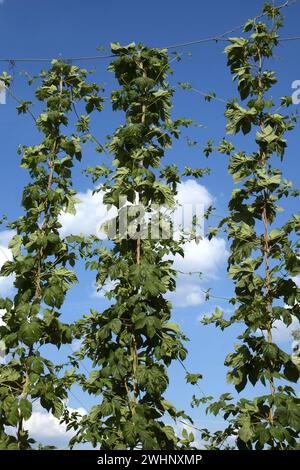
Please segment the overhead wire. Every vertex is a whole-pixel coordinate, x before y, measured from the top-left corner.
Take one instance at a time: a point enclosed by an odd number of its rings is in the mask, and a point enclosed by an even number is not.
[[[171,44],[164,47],[159,47],[159,49],[164,49],[169,50],[212,42],[217,43],[222,41],[227,42],[231,40],[227,36],[243,28],[243,24],[235,27],[220,34],[218,34],[204,38],[201,38],[193,41]],[[67,62],[91,61],[98,60],[102,60],[109,59],[116,56],[113,54],[108,54],[104,55],[75,56],[65,58],[62,56],[57,58]],[[19,62],[33,62],[39,63],[44,62],[49,63],[54,59],[48,58],[34,58],[26,57],[22,58],[12,57],[3,58],[0,58],[0,62],[7,62],[13,65]],[[280,38],[277,41],[282,42],[300,40],[300,36],[293,36]],[[280,9],[289,6],[297,0],[287,0],[287,1],[277,7]],[[266,15],[266,13],[263,13],[253,18],[254,22]]]

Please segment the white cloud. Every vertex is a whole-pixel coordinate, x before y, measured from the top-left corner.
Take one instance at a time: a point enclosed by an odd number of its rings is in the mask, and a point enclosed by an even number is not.
[[[178,185],[178,193],[175,199],[177,204],[173,214],[171,210],[169,212],[172,219],[175,233],[175,239],[179,239],[183,227],[184,232],[188,232],[192,229],[193,216],[197,215],[197,233],[202,236],[204,235],[204,221],[205,223],[204,214],[205,210],[213,203],[213,198],[206,188],[198,183],[194,180],[188,180]]]
[[[53,445],[57,446],[59,448],[67,448],[68,443],[74,434],[74,432],[66,430],[66,426],[64,423],[60,423],[59,419],[55,418],[52,413],[49,413],[40,406],[36,406],[29,420],[24,423],[24,427],[30,432],[30,436],[34,438],[39,443]],[[82,416],[86,414],[86,410],[81,407],[76,409],[68,408],[70,412],[77,412]]]
[[[5,312],[5,310],[1,309],[0,309],[0,326],[6,325],[5,324],[5,323],[2,319],[3,316]]]
[[[198,244],[194,241],[185,244],[184,249],[184,257],[177,254],[174,259],[174,269],[185,272],[201,272],[206,277],[215,278],[218,269],[224,262],[227,258],[228,254],[226,250],[226,244],[224,239],[218,238],[214,238],[210,240],[206,239],[201,240]]]
[[[205,187],[206,186],[201,185],[194,180],[186,180],[178,185],[178,193],[177,197],[178,203],[183,204],[202,204],[206,208],[212,204],[213,200],[212,196]]]
[[[5,364],[6,362],[6,357],[5,353],[6,351],[5,346],[5,342],[4,341],[0,339],[0,364]],[[3,314],[4,316],[5,310],[1,309],[0,310],[0,326],[6,325],[5,324],[5,323],[2,319]]]
[[[14,234],[14,231],[9,230],[5,230],[0,232],[0,269],[6,261],[12,261],[12,254],[10,249],[8,249],[8,244],[10,240]],[[12,288],[13,284],[14,277],[12,275],[7,277],[0,277],[0,296],[8,295]]]
[[[62,227],[61,232],[63,236],[71,234],[77,235],[81,233],[85,235],[96,234],[101,238],[105,238],[104,234],[100,233],[99,229],[104,222],[116,215],[116,207],[107,212],[107,207],[103,202],[103,191],[93,194],[93,191],[90,189],[83,193],[78,193],[77,197],[82,201],[76,205],[76,215],[66,214],[61,215],[60,220]],[[219,238],[215,238],[210,241],[206,239],[201,240],[198,245],[193,241],[184,245],[185,258],[178,255],[174,257],[174,266],[176,270],[187,272],[194,271],[201,271],[205,277],[212,278],[216,277],[218,269],[227,258],[227,254],[224,240]],[[181,219],[182,208],[189,206],[189,208],[194,207],[198,213],[198,207],[202,206],[204,210],[213,203],[213,197],[206,188],[195,181],[190,179],[183,182],[178,185],[178,190],[177,201],[180,207],[175,212],[175,226],[180,225]],[[198,305],[203,302],[203,295],[202,290],[197,280],[190,281],[180,277],[177,283],[177,292],[169,295],[176,306],[193,306]],[[188,211],[184,211],[184,220],[187,226],[191,227],[193,213]],[[106,289],[102,290],[95,295],[103,297]]]
[[[66,434],[68,434],[71,438],[71,433],[66,431],[66,428],[64,424],[60,424],[59,420],[52,415],[51,413],[47,413],[43,411],[34,411],[31,417],[26,423],[25,427],[29,431],[33,438],[40,442],[44,442],[48,439],[55,438],[59,438],[60,436],[67,437]]]
[[[106,236],[99,230],[102,224],[109,219],[116,216],[116,208],[112,207],[108,212],[107,207],[103,202],[104,191],[100,191],[93,194],[93,189],[89,189],[85,192],[81,192],[76,195],[81,202],[76,205],[76,215],[65,213],[60,216],[60,221],[62,225],[61,234],[64,236],[72,234],[77,235],[81,234],[88,235],[92,234],[97,235],[102,238]],[[178,185],[178,191],[177,200],[179,205],[202,206],[206,208],[212,203],[213,199],[207,189],[193,180],[188,180]],[[187,224],[191,226],[192,215],[187,214]],[[181,212],[179,207],[175,216],[175,220],[178,220]]]
[[[168,296],[172,302],[174,306],[183,308],[190,306],[196,306],[204,302],[204,296],[203,291],[199,284],[193,282],[189,282],[185,281],[180,278],[177,283],[176,291],[169,294]]]
[[[61,233],[63,237],[70,234],[77,235],[81,234],[86,235],[94,234],[104,238],[106,236],[99,232],[101,225],[108,219],[115,216],[116,213],[113,207],[108,213],[107,207],[103,202],[103,198],[104,192],[102,191],[93,194],[93,190],[89,189],[86,192],[77,194],[78,199],[80,199],[80,203],[76,204],[76,215],[65,213],[60,216],[60,222],[62,225]]]
[[[184,257],[177,255],[173,258],[175,262],[173,266],[176,270],[184,272],[199,272],[203,273],[203,277],[210,278],[215,278],[219,268],[227,258],[228,254],[226,250],[225,240],[218,238],[210,240],[203,238],[198,244],[194,241],[184,244]],[[200,279],[197,281],[196,277],[191,278],[185,275],[180,275],[177,281],[177,285],[176,292],[168,294],[170,299],[175,307],[191,307],[199,305],[204,302],[204,295]],[[183,208],[189,205],[194,207],[202,205],[204,210],[213,203],[213,197],[204,186],[200,185],[194,180],[188,180],[178,185],[178,192],[177,201]],[[184,212],[184,217],[188,227],[191,227],[193,214]],[[180,209],[175,217],[175,221],[179,220]]]
[[[273,341],[276,343],[292,342],[293,341],[292,332],[296,330],[300,330],[300,323],[298,319],[296,317],[292,316],[292,323],[288,326],[285,325],[283,321],[280,320],[276,320],[273,325],[272,331]],[[300,287],[300,275],[298,275],[292,278],[298,287]]]
[[[298,275],[292,278],[294,282],[295,282],[298,287],[300,287],[300,274],[298,274]]]
[[[192,433],[194,436],[194,440],[192,443],[197,449],[201,449],[202,446],[203,449],[203,444],[201,445],[201,436],[199,432],[195,427],[196,422],[192,426],[188,421],[185,420],[176,422],[174,429],[175,433],[180,439],[182,437],[182,433],[184,429],[188,434]],[[173,422],[169,424],[173,427]]]
[[[7,247],[9,243],[9,242],[13,236],[14,236],[16,232],[13,230],[2,230],[4,231],[0,231],[0,246],[4,246]]]
[[[300,328],[300,324],[299,320],[295,317],[292,317],[292,323],[288,326],[285,325],[281,320],[277,320],[274,322],[272,330],[273,342],[276,343],[292,342],[293,341],[292,332],[295,330],[299,330]]]
[[[184,249],[184,258],[177,254],[174,258],[174,262],[173,267],[178,271],[185,273],[192,273],[201,272],[204,278],[216,279],[218,270],[227,258],[228,254],[226,247],[225,240],[219,238],[215,238],[211,240],[205,239],[201,240],[198,244],[194,241],[185,244]],[[195,274],[192,279],[189,275],[182,274],[178,276],[176,292],[168,294],[170,299],[175,307],[180,307],[197,306],[204,302],[204,295],[200,277],[197,283]]]

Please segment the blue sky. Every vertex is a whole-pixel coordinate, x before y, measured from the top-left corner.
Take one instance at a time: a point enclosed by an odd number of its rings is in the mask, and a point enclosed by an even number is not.
[[[124,44],[134,41],[155,47],[163,47],[216,35],[240,25],[261,11],[262,1],[218,0],[214,2],[187,0],[183,3],[168,1],[143,2],[139,1],[51,0],[0,0],[0,58],[44,58],[89,56],[97,54],[96,47],[100,45],[109,49],[109,43],[117,41]],[[226,383],[223,363],[225,355],[232,350],[232,343],[238,332],[236,328],[221,334],[214,328],[199,325],[199,317],[218,305],[229,311],[230,307],[220,300],[201,302],[200,289],[212,287],[215,295],[229,297],[233,286],[226,276],[226,260],[225,243],[221,240],[214,246],[206,244],[195,256],[192,248],[184,266],[188,271],[189,263],[199,262],[199,269],[205,268],[206,273],[202,282],[195,278],[188,283],[194,287],[189,300],[186,299],[187,281],[179,280],[181,290],[175,300],[174,317],[190,340],[187,367],[193,372],[201,372],[204,376],[201,386],[206,394],[217,396],[221,393],[233,390]],[[222,116],[224,105],[219,102],[206,103],[200,95],[179,90],[175,97],[174,115],[193,118],[204,126],[184,133],[199,142],[199,146],[190,149],[183,143],[176,144],[166,157],[165,163],[175,162],[180,166],[210,166],[212,174],[200,181],[202,194],[212,198],[219,217],[224,215],[232,187],[231,178],[226,171],[228,161],[225,156],[215,154],[207,161],[201,151],[210,136],[217,142],[225,135],[225,121]],[[7,214],[10,221],[21,215],[20,202],[22,188],[28,180],[26,172],[18,167],[20,158],[16,151],[18,144],[37,144],[40,138],[28,116],[17,116],[13,100],[9,96],[6,105],[0,105],[0,156],[1,162],[0,185],[0,214]],[[226,58],[223,52],[224,42],[203,44],[177,49],[183,54],[181,63],[174,62],[174,75],[169,79],[175,87],[178,81],[189,82],[196,88],[205,92],[214,91],[225,100],[236,95],[226,63]],[[277,71],[279,83],[274,89],[274,98],[291,94],[291,83],[300,78],[299,53],[300,41],[281,42],[272,65]],[[92,272],[85,274],[79,265],[80,285],[69,294],[63,310],[63,320],[73,321],[93,307],[100,311],[106,304],[104,298],[94,295]],[[0,62],[0,72],[5,70],[14,76],[12,90],[19,99],[32,99],[33,90],[27,87],[23,71],[27,71],[33,75],[48,64]],[[90,145],[74,174],[74,187],[85,199],[85,209],[93,213],[97,201],[90,198],[91,182],[81,174],[86,166],[98,164],[103,157],[96,154]],[[167,395],[181,408],[188,408],[191,395],[198,390],[185,386],[184,373],[178,365],[170,370],[171,384]],[[299,186],[299,126],[290,134],[289,147],[283,169],[285,176]],[[107,102],[105,110],[94,119],[93,132],[101,141],[123,121],[122,113],[111,113]],[[92,61],[87,60],[79,63],[86,68],[96,68],[94,79],[105,86],[107,97],[116,84],[107,69],[108,60]],[[287,16],[283,36],[300,35],[300,1],[286,10]],[[90,406],[91,400],[75,388],[69,404],[74,408]],[[200,427],[217,427],[219,423],[197,411],[191,412]],[[285,349],[291,350],[291,341],[287,332],[281,332],[277,339]],[[239,138],[235,142],[250,151],[252,147]],[[5,250],[5,234],[0,234],[0,245]],[[297,211],[299,207],[288,205],[285,212]],[[185,198],[190,189],[187,182],[182,190]],[[82,225],[82,219],[68,224],[73,227]],[[211,223],[217,222],[217,216]]]

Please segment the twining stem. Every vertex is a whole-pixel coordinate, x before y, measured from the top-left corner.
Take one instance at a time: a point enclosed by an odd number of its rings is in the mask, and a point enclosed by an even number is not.
[[[139,392],[138,387],[138,383],[137,374],[139,361],[138,354],[138,349],[135,334],[133,331],[132,336],[131,354],[132,360],[132,380],[133,394],[131,402],[131,410],[132,414],[135,414],[135,408]],[[140,227],[138,227],[136,245],[136,263],[139,267],[141,263],[141,246]],[[146,103],[141,103],[142,110],[141,123],[145,125],[146,115]],[[142,62],[140,62],[139,66],[142,71],[142,76],[146,79],[147,75]],[[142,159],[139,163],[139,168],[143,168],[144,163]],[[140,197],[138,192],[137,195],[137,204],[141,203],[140,202]]]
[[[138,389],[137,375],[138,361],[138,355],[136,339],[134,334],[133,332],[132,339],[132,358],[133,364],[132,362],[133,383],[133,391],[132,402],[132,406],[131,411],[132,409],[132,414],[135,414],[135,409],[139,392]]]
[[[23,425],[23,420],[22,414],[19,419],[17,431],[17,438],[19,451],[23,449],[22,442],[22,437],[24,432]],[[29,391],[28,389],[30,384],[28,369],[28,364],[26,364],[25,369],[26,371],[24,385],[23,383],[21,398],[26,399],[28,395]],[[32,356],[33,351],[33,347],[31,345],[28,352],[28,358]]]
[[[263,202],[262,214],[261,216],[264,229],[263,242],[263,249],[265,265],[265,294],[267,318],[267,325],[266,329],[267,333],[267,340],[269,344],[273,344],[272,329],[272,301],[270,296],[271,292],[270,264],[269,261],[270,248],[269,229],[269,220],[267,210],[268,191],[264,190],[263,195]],[[258,46],[258,51],[259,63],[258,70],[259,98],[263,100],[263,78],[262,80],[263,72],[263,61],[260,48]],[[262,170],[266,170],[266,162],[267,154],[265,149],[261,149],[260,156]],[[269,369],[269,376],[268,380],[271,394],[274,403],[275,387],[273,378],[271,375]],[[273,404],[271,405],[269,411],[269,421],[272,426],[273,424]],[[260,120],[260,126],[262,130],[264,127],[264,121],[262,117]],[[255,31],[258,33],[257,26]]]
[[[140,265],[141,257],[141,240],[139,232],[138,235],[137,240],[136,255],[137,265]],[[146,116],[146,105],[144,102],[142,105],[142,112],[141,123],[144,124],[145,124]],[[143,77],[146,78],[147,76],[146,72],[144,69],[143,63],[140,63],[140,67],[143,72]],[[140,162],[139,160],[139,167],[142,168],[143,168],[144,163],[142,159]],[[139,199],[139,195],[138,198],[138,203],[140,202]]]
[[[272,303],[270,299],[271,282],[270,275],[269,252],[270,254],[269,237],[269,223],[266,206],[266,202],[265,201],[262,213],[262,221],[264,226],[263,247],[265,263],[265,290],[266,306],[266,310],[268,315],[267,324],[267,339],[269,344],[273,343],[272,330]],[[270,376],[268,380],[269,381],[270,391],[273,398],[275,394],[275,387],[273,378]],[[273,423],[273,408],[271,405],[269,412],[269,420],[272,425]],[[266,191],[264,195],[266,201],[267,193],[266,195]]]
[[[263,240],[263,249],[265,265],[265,298],[266,302],[267,322],[266,330],[267,332],[267,340],[269,344],[273,343],[272,330],[272,302],[270,298],[271,288],[270,264],[269,261],[270,249],[269,226],[269,220],[267,212],[267,206],[268,192],[264,190],[263,197],[264,201],[262,211],[262,221],[264,229]],[[270,375],[268,379],[270,391],[274,403],[275,387],[273,377]],[[265,169],[266,167],[266,155],[265,151],[261,151],[261,160],[262,168]],[[270,406],[269,415],[269,421],[272,426],[273,423],[273,406]]]
[[[39,301],[41,294],[42,263],[42,261],[44,254],[43,248],[40,248],[37,253],[37,266],[34,283],[35,287],[34,301]],[[49,172],[47,184],[47,192],[51,189],[53,181],[54,169],[54,162],[57,152],[57,146],[58,140],[56,137],[53,146],[52,152],[48,161]],[[23,426],[23,418],[24,417],[20,416],[18,424],[17,434],[18,446],[20,450],[22,447],[22,435],[24,431]],[[22,398],[27,399],[29,392],[28,388],[30,383],[29,376],[28,368],[26,366],[25,375],[25,379],[22,394]],[[43,231],[47,230],[48,224],[48,213],[50,205],[48,200],[44,212],[45,216],[44,221],[41,228]],[[28,352],[27,358],[31,357],[33,353],[33,348],[31,345]],[[60,83],[60,94],[62,94],[62,80]]]
[[[38,259],[37,264],[37,270],[35,283],[36,287],[34,299],[37,300],[40,298],[41,292],[41,287],[42,267],[43,249],[41,248],[37,254]],[[47,184],[47,188],[48,192],[51,189],[53,180],[54,170],[54,161],[57,151],[57,139],[56,137],[53,147],[52,153],[48,162],[49,170],[48,180]],[[48,221],[49,201],[47,201],[45,208],[45,216],[44,221],[41,227],[42,231],[46,230],[48,226]]]

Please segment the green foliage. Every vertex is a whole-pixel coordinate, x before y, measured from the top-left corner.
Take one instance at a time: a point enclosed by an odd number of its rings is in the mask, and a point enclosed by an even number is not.
[[[209,229],[209,240],[224,228],[230,243],[228,274],[235,286],[235,296],[229,300],[235,309],[229,318],[218,308],[201,322],[214,325],[222,330],[237,324],[244,326],[232,351],[226,356],[227,380],[240,395],[248,386],[265,388],[265,393],[252,399],[240,398],[235,400],[226,392],[215,402],[200,389],[201,374],[188,372],[183,363],[187,354],[184,343],[187,339],[171,320],[172,306],[166,294],[176,289],[176,272],[170,259],[177,254],[183,255],[182,241],[187,239],[185,233],[179,241],[166,237],[153,237],[144,217],[134,225],[135,233],[124,237],[121,231],[105,244],[92,235],[87,241],[81,236],[61,237],[59,217],[63,211],[75,215],[78,200],[72,186],[72,169],[75,161],[81,161],[83,143],[94,140],[99,152],[107,151],[112,157],[111,164],[91,166],[85,171],[97,185],[95,192],[104,190],[104,203],[118,208],[118,216],[103,227],[109,235],[113,222],[120,229],[123,208],[119,210],[119,199],[125,196],[134,208],[140,204],[150,212],[150,206],[158,205],[173,209],[182,177],[202,178],[210,169],[162,165],[162,159],[175,140],[181,138],[181,129],[194,124],[192,120],[181,117],[174,120],[171,115],[174,92],[167,80],[171,72],[168,51],[133,43],[126,46],[116,43],[110,44],[114,59],[109,67],[120,87],[111,93],[112,108],[125,114],[124,123],[118,127],[104,148],[90,133],[90,113],[102,110],[101,87],[87,81],[87,70],[54,59],[49,70],[41,72],[35,96],[43,108],[37,119],[31,112],[32,101],[18,101],[17,113],[30,115],[43,137],[40,143],[31,147],[20,146],[21,167],[27,169],[30,179],[22,194],[23,215],[8,226],[16,232],[9,245],[13,258],[1,267],[0,276],[14,276],[14,299],[0,298],[0,309],[4,311],[0,328],[0,339],[4,342],[8,360],[0,368],[0,450],[53,449],[36,443],[25,429],[24,422],[31,418],[35,401],[75,432],[69,447],[86,442],[103,450],[143,449],[148,450],[194,449],[194,434],[184,429],[180,438],[176,431],[176,425],[193,421],[182,411],[178,411],[164,396],[169,384],[168,367],[176,361],[180,362],[186,373],[186,383],[199,387],[203,397],[193,395],[191,407],[207,406],[207,412],[222,415],[226,423],[225,429],[213,433],[203,428],[201,437],[208,449],[287,450],[299,448],[300,418],[300,401],[291,385],[299,380],[299,361],[285,352],[273,341],[272,328],[277,321],[290,326],[294,317],[300,319],[300,291],[293,279],[300,271],[299,241],[300,215],[294,215],[280,227],[278,220],[279,204],[285,198],[298,197],[299,193],[274,164],[275,157],[284,160],[287,147],[286,134],[294,128],[297,119],[279,111],[292,105],[291,96],[283,96],[277,108],[270,93],[277,80],[275,72],[266,68],[266,64],[273,56],[283,21],[280,7],[265,3],[262,15],[244,24],[243,37],[231,37],[225,51],[229,67],[240,96],[228,102],[225,113],[227,133],[232,136],[239,134],[253,144],[255,151],[248,153],[224,138],[216,146],[210,138],[203,151],[206,158],[216,151],[229,158],[229,171],[235,185],[229,204],[229,214],[217,227]],[[86,268],[96,271],[97,290],[109,286],[105,293],[110,305],[102,312],[92,310],[72,326],[61,321],[61,310],[68,291],[78,281],[73,269],[79,255],[86,260]],[[84,417],[65,408],[69,388],[75,383],[94,398],[95,404]],[[45,344],[59,348],[74,339],[81,339],[81,349],[68,359],[72,369],[50,362],[44,351]],[[86,358],[91,362],[93,371],[86,375],[78,371]],[[8,90],[13,78],[4,72],[0,79]],[[180,82],[181,89],[195,91],[190,83]],[[216,98],[215,93],[201,93],[208,102]],[[168,219],[158,225],[160,235],[164,234]],[[190,239],[198,240],[195,220]],[[187,144],[193,148],[198,142],[187,137]],[[210,299],[212,289],[206,289],[206,300]],[[206,219],[213,210],[212,206],[206,210]],[[75,108],[78,103],[82,109],[80,115]],[[175,61],[181,57],[174,51]]]
[[[291,386],[286,384],[299,381],[300,368],[293,362],[291,356],[282,350],[273,342],[272,329],[275,322],[279,320],[286,325],[291,324],[293,316],[300,319],[300,292],[292,277],[300,272],[299,259],[299,244],[295,235],[299,235],[299,216],[295,215],[282,226],[278,226],[277,214],[281,209],[277,203],[284,197],[293,197],[299,194],[282,176],[281,171],[274,166],[276,156],[283,160],[287,145],[285,134],[295,126],[294,117],[278,113],[269,94],[272,86],[276,81],[275,73],[264,68],[266,61],[273,57],[273,50],[278,42],[278,29],[282,23],[281,10],[266,3],[264,10],[266,22],[249,20],[243,30],[250,35],[244,38],[230,38],[231,45],[225,48],[230,69],[237,86],[242,104],[236,99],[228,103],[226,113],[228,134],[244,133],[254,137],[257,149],[249,156],[243,150],[232,154],[233,146],[230,150],[229,171],[238,187],[233,191],[229,206],[230,216],[220,222],[220,228],[224,226],[231,244],[228,268],[228,273],[235,283],[235,297],[230,301],[237,306],[229,321],[223,318],[223,312],[217,311],[210,319],[205,318],[204,323],[214,323],[223,330],[233,324],[238,323],[246,326],[233,353],[228,354],[224,363],[230,368],[226,379],[240,394],[248,384],[255,386],[260,383],[267,388],[266,394],[250,400],[242,398],[234,405],[230,396],[222,395],[219,401],[209,405],[208,411],[214,414],[222,413],[228,424],[226,429],[212,434],[204,430],[202,438],[208,441],[207,448],[221,448],[231,437],[238,449],[295,449],[299,438],[300,426],[300,402]],[[291,102],[283,97],[280,106],[288,106]]]
[[[69,384],[59,377],[58,369],[47,359],[42,357],[43,345],[50,344],[58,348],[62,345],[72,341],[71,326],[61,322],[59,310],[62,306],[68,289],[78,280],[71,269],[75,262],[76,254],[61,237],[59,231],[60,225],[58,217],[64,211],[74,212],[75,192],[72,188],[71,173],[74,159],[81,159],[81,144],[87,140],[84,135],[72,133],[69,118],[77,101],[85,103],[87,114],[94,108],[101,109],[101,99],[98,95],[99,86],[85,82],[86,70],[54,60],[48,72],[43,71],[40,76],[41,83],[36,92],[37,99],[43,103],[44,109],[36,121],[36,125],[43,135],[43,141],[38,145],[30,147],[22,147],[19,152],[22,156],[21,166],[29,171],[31,180],[24,190],[22,200],[24,215],[8,226],[16,232],[9,244],[14,259],[3,264],[0,276],[14,274],[15,299],[0,299],[0,308],[4,310],[3,323],[0,327],[0,338],[5,344],[8,361],[0,366],[0,449],[29,449],[36,443],[24,429],[24,421],[28,420],[32,414],[32,404],[37,398],[42,407],[51,412],[57,417],[61,418]],[[29,113],[33,116],[29,108],[31,102],[25,101],[17,107],[18,113]],[[62,134],[63,126],[69,129],[69,135]],[[8,83],[8,77],[1,77]]]
[[[135,237],[115,237],[111,247],[103,246],[98,242],[86,249],[87,267],[96,270],[97,287],[100,289],[110,281],[111,287],[106,295],[113,303],[101,313],[94,311],[77,322],[77,336],[82,339],[82,348],[76,355],[79,362],[88,357],[95,367],[89,377],[79,377],[83,390],[100,398],[99,404],[78,422],[70,416],[64,416],[68,426],[76,429],[76,435],[71,441],[71,447],[79,442],[88,442],[103,449],[175,449],[190,446],[194,439],[192,434],[180,440],[173,427],[166,425],[166,419],[189,418],[164,399],[164,393],[168,385],[167,367],[176,359],[185,360],[186,350],[182,343],[185,338],[177,325],[169,322],[171,315],[171,305],[164,294],[175,289],[175,272],[172,268],[172,262],[166,260],[166,255],[182,253],[180,243],[172,239],[146,239],[142,239],[138,228]],[[188,126],[192,121],[184,119],[171,120],[170,113],[173,91],[167,82],[167,76],[170,71],[167,51],[131,44],[126,46],[112,43],[112,51],[116,56],[108,69],[116,75],[120,88],[112,93],[111,98],[113,109],[125,112],[126,120],[110,138],[108,148],[113,157],[113,170],[100,166],[89,168],[88,172],[105,190],[104,202],[119,208],[119,197],[125,197],[133,204],[142,203],[146,209],[153,203],[173,208],[180,178],[179,170],[176,165],[162,166],[161,161],[166,149],[172,145],[172,137],[179,138],[181,126]],[[186,168],[185,175],[201,177],[207,170]],[[201,375],[191,373],[187,378],[190,383],[196,383]],[[121,210],[116,220],[118,227]]]

